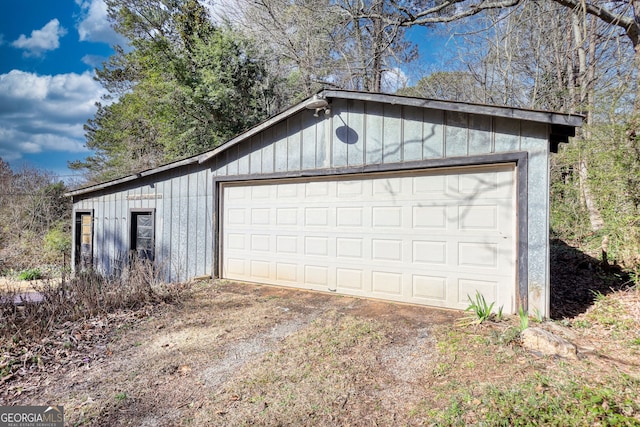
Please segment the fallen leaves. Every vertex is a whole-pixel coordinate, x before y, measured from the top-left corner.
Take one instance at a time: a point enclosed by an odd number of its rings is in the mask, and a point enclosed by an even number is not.
[[[10,341],[4,342],[0,347],[0,384],[5,385],[0,392],[0,405],[6,405],[12,398],[38,388],[41,381],[48,374],[83,367],[90,368],[92,364],[100,363],[113,354],[107,345],[114,332],[126,327],[140,320],[141,316],[135,311],[123,311],[72,322],[68,321],[52,328],[49,335],[39,340],[29,340],[24,338],[18,342]],[[20,382],[14,386],[13,382]]]

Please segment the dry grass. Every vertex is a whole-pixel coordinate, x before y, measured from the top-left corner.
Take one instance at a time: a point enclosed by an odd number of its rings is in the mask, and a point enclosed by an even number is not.
[[[0,293],[6,292],[9,293],[31,293],[36,292],[37,289],[51,285],[54,286],[61,284],[61,279],[45,279],[29,281],[30,280],[19,280],[15,278],[0,276]]]
[[[583,349],[580,360],[572,362],[530,354],[519,347],[514,329],[519,322],[516,317],[500,322],[487,322],[475,327],[460,327],[455,323],[464,313],[263,286],[217,282],[198,284],[180,305],[166,305],[156,311],[144,312],[135,322],[113,323],[105,339],[84,352],[91,355],[90,362],[60,365],[56,371],[44,369],[11,381],[0,399],[0,404],[54,403],[64,405],[68,424],[89,425],[321,425],[325,426],[414,425],[463,425],[474,424],[501,425],[491,416],[508,412],[517,400],[528,404],[531,396],[535,407],[566,415],[564,421],[576,424],[594,419],[602,425],[612,424],[579,402],[605,394],[609,400],[597,408],[640,422],[640,398],[633,391],[640,382],[638,323],[624,322],[607,326],[614,332],[594,340],[608,316],[585,313],[592,325],[588,328],[554,323],[540,325],[566,335]],[[628,295],[608,295],[600,310],[613,305],[624,320],[637,311],[638,291],[629,291]],[[565,401],[596,418],[581,418],[559,404]],[[536,417],[525,410],[523,416]]]

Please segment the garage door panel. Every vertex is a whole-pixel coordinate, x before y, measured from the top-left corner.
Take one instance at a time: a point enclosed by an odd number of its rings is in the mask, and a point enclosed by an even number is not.
[[[300,239],[298,236],[292,235],[278,235],[276,238],[276,252],[280,254],[298,254],[301,252],[298,243]]]
[[[447,206],[414,206],[412,210],[412,228],[419,229],[425,228],[431,230],[446,230],[447,220]]]
[[[478,290],[490,301],[512,312],[515,292],[515,225],[514,166],[504,166],[361,176],[268,181],[255,183],[231,183],[222,185],[222,277],[234,279],[320,290],[336,290],[340,293],[455,308],[467,308],[467,294],[472,295]]]
[[[413,274],[412,277],[412,297],[416,299],[425,300],[435,300],[444,303],[446,300],[447,278],[442,276],[420,275]]]
[[[363,211],[363,207],[336,207],[336,226],[341,227],[362,227],[365,225]]]
[[[329,255],[329,238],[322,236],[304,236],[305,242],[305,246],[304,255],[311,256],[321,256],[325,257]]]
[[[253,251],[266,252],[270,252],[271,248],[270,247],[270,236],[262,234],[252,234],[251,239],[250,250]]]
[[[486,242],[480,243],[460,242],[458,245],[458,265],[460,266],[492,268],[498,268],[498,245],[495,243],[490,243]]]
[[[372,292],[386,296],[401,297],[403,293],[402,291],[403,285],[403,278],[401,273],[391,273],[383,271],[372,271]]]
[[[371,259],[374,261],[380,261],[403,262],[403,240],[399,239],[371,239]]]
[[[496,302],[498,298],[497,292],[498,286],[498,282],[485,280],[463,279],[458,279],[458,303],[465,306],[468,306],[470,299],[475,300],[476,291],[480,292],[484,297],[487,303]]]
[[[299,281],[298,274],[298,265],[289,263],[276,262],[276,281],[283,281],[296,283]]]
[[[325,266],[321,265],[304,265],[304,282],[312,285],[316,285],[320,286],[324,288],[329,286],[329,268]]]
[[[447,243],[444,241],[420,240],[413,240],[412,261],[415,263],[440,266],[445,265],[447,260]]]
[[[336,284],[338,289],[359,290],[363,290],[363,280],[364,270],[357,268],[336,268]]]

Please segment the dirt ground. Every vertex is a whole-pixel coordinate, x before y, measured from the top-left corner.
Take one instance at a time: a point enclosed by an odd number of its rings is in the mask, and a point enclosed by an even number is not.
[[[7,277],[0,276],[0,291],[8,291],[24,293],[30,293],[35,292],[44,285],[47,285],[52,283],[56,283],[60,280],[35,280],[31,281],[23,280],[19,280]]]
[[[540,383],[582,378],[597,381],[616,371],[640,379],[640,348],[616,337],[605,339],[611,330],[567,328],[557,321],[550,326],[578,343],[581,359],[574,361],[545,357],[527,351],[508,338],[518,321],[517,316],[472,327],[459,325],[466,313],[273,287],[219,281],[198,283],[180,305],[164,305],[151,311],[104,321],[88,322],[74,330],[63,346],[62,363],[36,365],[25,375],[0,386],[0,405],[63,404],[68,425],[133,425],[137,426],[218,425],[427,425],[450,404],[450,397],[462,389],[469,390],[468,404],[480,411],[480,400],[473,395],[486,387],[513,384],[535,377],[548,378]],[[637,313],[640,302],[637,292],[628,297],[629,313]],[[639,330],[640,320],[632,317],[626,326]]]

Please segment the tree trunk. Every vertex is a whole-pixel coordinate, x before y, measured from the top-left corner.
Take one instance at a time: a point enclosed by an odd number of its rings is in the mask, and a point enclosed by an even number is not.
[[[592,81],[589,81],[587,50],[585,49],[586,33],[588,26],[588,21],[586,13],[581,10],[577,11],[575,9],[572,13],[572,26],[575,48],[578,58],[578,73],[574,80],[577,84],[579,90],[577,96],[573,103],[572,112],[587,113],[587,125],[583,132],[582,136],[587,139],[590,137],[589,120],[591,116],[588,112],[593,110],[593,105],[588,105],[589,96],[587,95],[591,92]],[[604,222],[594,199],[591,193],[588,181],[588,163],[584,158],[580,158],[578,165],[578,171],[581,194],[588,213],[592,231],[598,231],[604,226]],[[593,41],[593,37],[589,37],[589,44]],[[589,62],[593,63],[594,58],[590,57]]]

